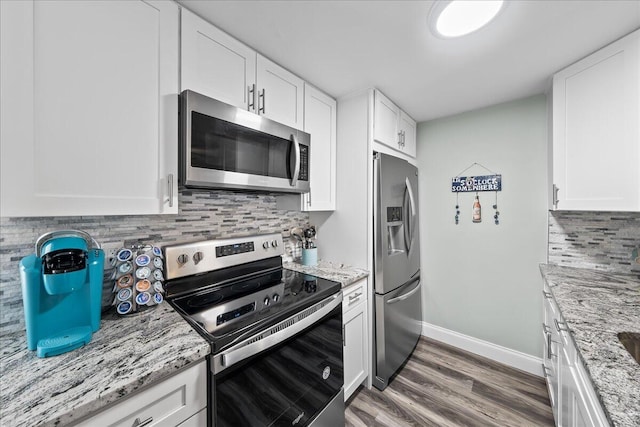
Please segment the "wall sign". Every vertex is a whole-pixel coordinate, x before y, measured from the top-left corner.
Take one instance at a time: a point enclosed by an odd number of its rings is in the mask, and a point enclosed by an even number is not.
[[[459,176],[452,178],[451,191],[456,193],[463,192],[497,191],[501,191],[502,181],[500,174],[493,174],[495,175],[472,176],[467,177]]]
[[[459,194],[472,192],[476,193],[472,206],[472,223],[478,223],[482,222],[481,207],[479,192],[495,192],[495,201],[492,207],[495,211],[493,217],[495,225],[499,225],[499,216],[497,196],[498,192],[502,190],[502,176],[492,171],[478,163],[474,163],[452,178],[451,185],[451,191],[456,194],[455,217],[455,225],[459,224],[460,218],[460,213]],[[491,175],[460,176],[474,166],[478,166],[491,173]]]

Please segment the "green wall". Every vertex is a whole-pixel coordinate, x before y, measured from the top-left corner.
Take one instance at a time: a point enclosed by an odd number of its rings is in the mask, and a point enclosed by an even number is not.
[[[542,281],[537,265],[547,261],[547,129],[546,96],[536,96],[418,124],[418,164],[420,171],[419,192],[420,198],[421,256],[423,284],[423,320],[428,323],[538,357],[541,357],[541,297]],[[450,187],[451,179],[475,161],[502,175],[503,190],[497,194],[501,223],[496,226],[493,219],[495,193],[480,193],[482,208],[482,223],[472,223],[471,215],[474,193],[460,194],[460,224],[454,225],[456,198]],[[482,168],[475,166],[461,176],[490,174]]]

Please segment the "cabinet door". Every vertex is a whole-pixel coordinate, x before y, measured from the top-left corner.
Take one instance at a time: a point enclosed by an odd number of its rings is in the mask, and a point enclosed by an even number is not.
[[[365,300],[350,309],[343,315],[344,363],[344,396],[346,401],[367,377],[367,328],[367,309]]]
[[[257,68],[256,75],[257,89],[256,106],[259,114],[283,124],[302,130],[303,126],[304,81],[287,70],[260,55],[257,55]]]
[[[400,146],[401,150],[409,156],[415,158],[416,156],[416,122],[409,116],[405,112],[401,110],[399,118],[399,130],[401,134],[401,144]]]
[[[305,83],[304,122],[304,131],[311,135],[310,191],[303,196],[303,210],[318,211],[335,210],[336,200],[336,100]]]
[[[177,150],[178,28],[178,8],[175,3],[160,1],[94,2],[2,1],[1,88],[1,216],[45,216],[177,213],[177,179]]]
[[[182,9],[181,70],[181,90],[189,89],[202,94],[229,104],[255,112],[254,95],[256,75],[256,52],[217,28],[185,9]]]
[[[206,426],[207,386],[207,375],[206,362],[202,361],[167,379],[142,389],[139,393],[123,399],[107,409],[78,424],[77,427],[110,426],[126,427],[142,425],[150,427],[171,427],[179,425],[186,420],[185,426],[194,425]],[[204,420],[205,424],[199,424]]]
[[[640,211],[640,30],[630,35],[610,45],[556,74],[553,81],[553,181],[557,188],[557,209],[586,210]]]
[[[398,120],[400,111],[396,105],[380,92],[377,89],[374,94],[374,139],[379,142],[397,150],[399,149]]]

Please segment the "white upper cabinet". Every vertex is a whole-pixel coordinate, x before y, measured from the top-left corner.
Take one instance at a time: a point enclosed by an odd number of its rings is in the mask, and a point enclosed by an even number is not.
[[[416,153],[416,122],[407,114],[399,108],[390,100],[378,90],[374,90],[374,123],[373,127],[374,137],[374,150],[415,161]]]
[[[303,195],[303,210],[316,211],[322,211],[335,210],[336,202],[336,101],[312,86],[305,84],[304,121],[304,131],[311,135],[310,189],[309,193]]]
[[[399,118],[399,131],[401,140],[403,144],[402,149],[405,153],[411,157],[416,157],[416,122],[409,116],[405,112],[401,110]]]
[[[379,91],[377,89],[374,94],[375,103],[374,108],[374,140],[398,150],[400,140],[398,130],[398,123],[400,111],[398,107]]]
[[[248,47],[189,11],[183,8],[181,12],[182,31],[181,46],[181,90],[189,89],[202,94],[229,104],[256,112],[253,106],[256,76],[256,52]]]
[[[640,211],[640,31],[636,31],[557,73],[553,79],[553,183],[555,187],[555,209],[568,210]]]
[[[304,95],[304,81],[280,66],[257,54],[257,61],[256,106],[258,114],[297,129],[303,129]]]
[[[175,3],[163,1],[99,1],[93,2],[1,1],[1,129],[0,138],[1,162],[0,215],[5,216],[43,216],[177,213],[177,164],[178,8]]]
[[[294,128],[303,130],[304,94],[304,84],[303,80],[259,54],[255,51],[187,10],[182,8],[182,25],[181,90],[189,89],[210,97],[238,107],[243,108]]]

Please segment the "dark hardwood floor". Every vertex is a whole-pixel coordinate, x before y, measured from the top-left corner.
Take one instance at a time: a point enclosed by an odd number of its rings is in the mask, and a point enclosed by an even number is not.
[[[374,388],[369,390],[362,386],[347,403],[346,413],[346,426],[351,427],[458,426],[553,426],[554,422],[544,379],[506,366],[488,359],[430,339],[422,337],[412,355],[387,388],[382,392]]]

